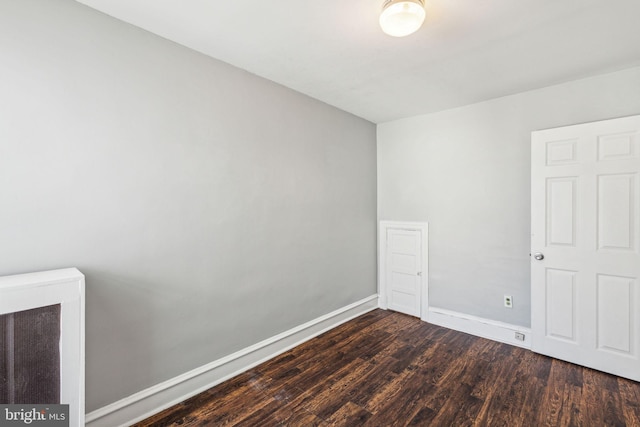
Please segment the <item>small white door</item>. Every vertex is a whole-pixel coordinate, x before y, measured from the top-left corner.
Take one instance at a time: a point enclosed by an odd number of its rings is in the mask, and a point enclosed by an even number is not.
[[[387,307],[392,310],[419,317],[421,313],[421,291],[422,283],[421,278],[422,272],[421,267],[422,253],[421,232],[417,230],[387,229],[386,269],[387,299]]]
[[[537,352],[635,380],[640,379],[640,116],[623,118],[534,132],[532,138],[532,349]]]

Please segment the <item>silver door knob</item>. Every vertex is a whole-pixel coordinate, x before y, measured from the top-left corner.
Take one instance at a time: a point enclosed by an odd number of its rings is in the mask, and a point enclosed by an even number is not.
[[[544,255],[542,253],[538,252],[534,254],[534,258],[537,260],[542,260],[544,259]]]

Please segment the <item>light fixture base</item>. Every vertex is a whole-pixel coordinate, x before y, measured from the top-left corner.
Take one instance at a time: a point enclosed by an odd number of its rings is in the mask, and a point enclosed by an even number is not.
[[[380,17],[380,26],[386,34],[396,37],[403,37],[413,33],[419,29],[424,21],[425,15],[424,0],[385,0],[382,7],[382,11]]]

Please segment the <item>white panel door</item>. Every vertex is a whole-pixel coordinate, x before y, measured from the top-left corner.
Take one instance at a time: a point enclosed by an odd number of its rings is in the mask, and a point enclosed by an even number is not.
[[[421,313],[421,258],[421,232],[417,230],[387,229],[387,251],[386,255],[387,269],[387,307],[392,310],[419,317]]]
[[[640,115],[535,132],[532,137],[532,265],[531,269],[532,303],[532,349],[537,352],[624,377],[640,381]]]

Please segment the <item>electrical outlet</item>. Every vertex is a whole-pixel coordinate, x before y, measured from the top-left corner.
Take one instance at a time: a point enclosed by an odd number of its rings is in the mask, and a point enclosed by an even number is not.
[[[507,308],[513,308],[513,303],[512,296],[506,295],[504,295],[504,306]]]
[[[524,333],[519,332],[515,332],[515,339],[519,341],[525,341],[525,337]]]

